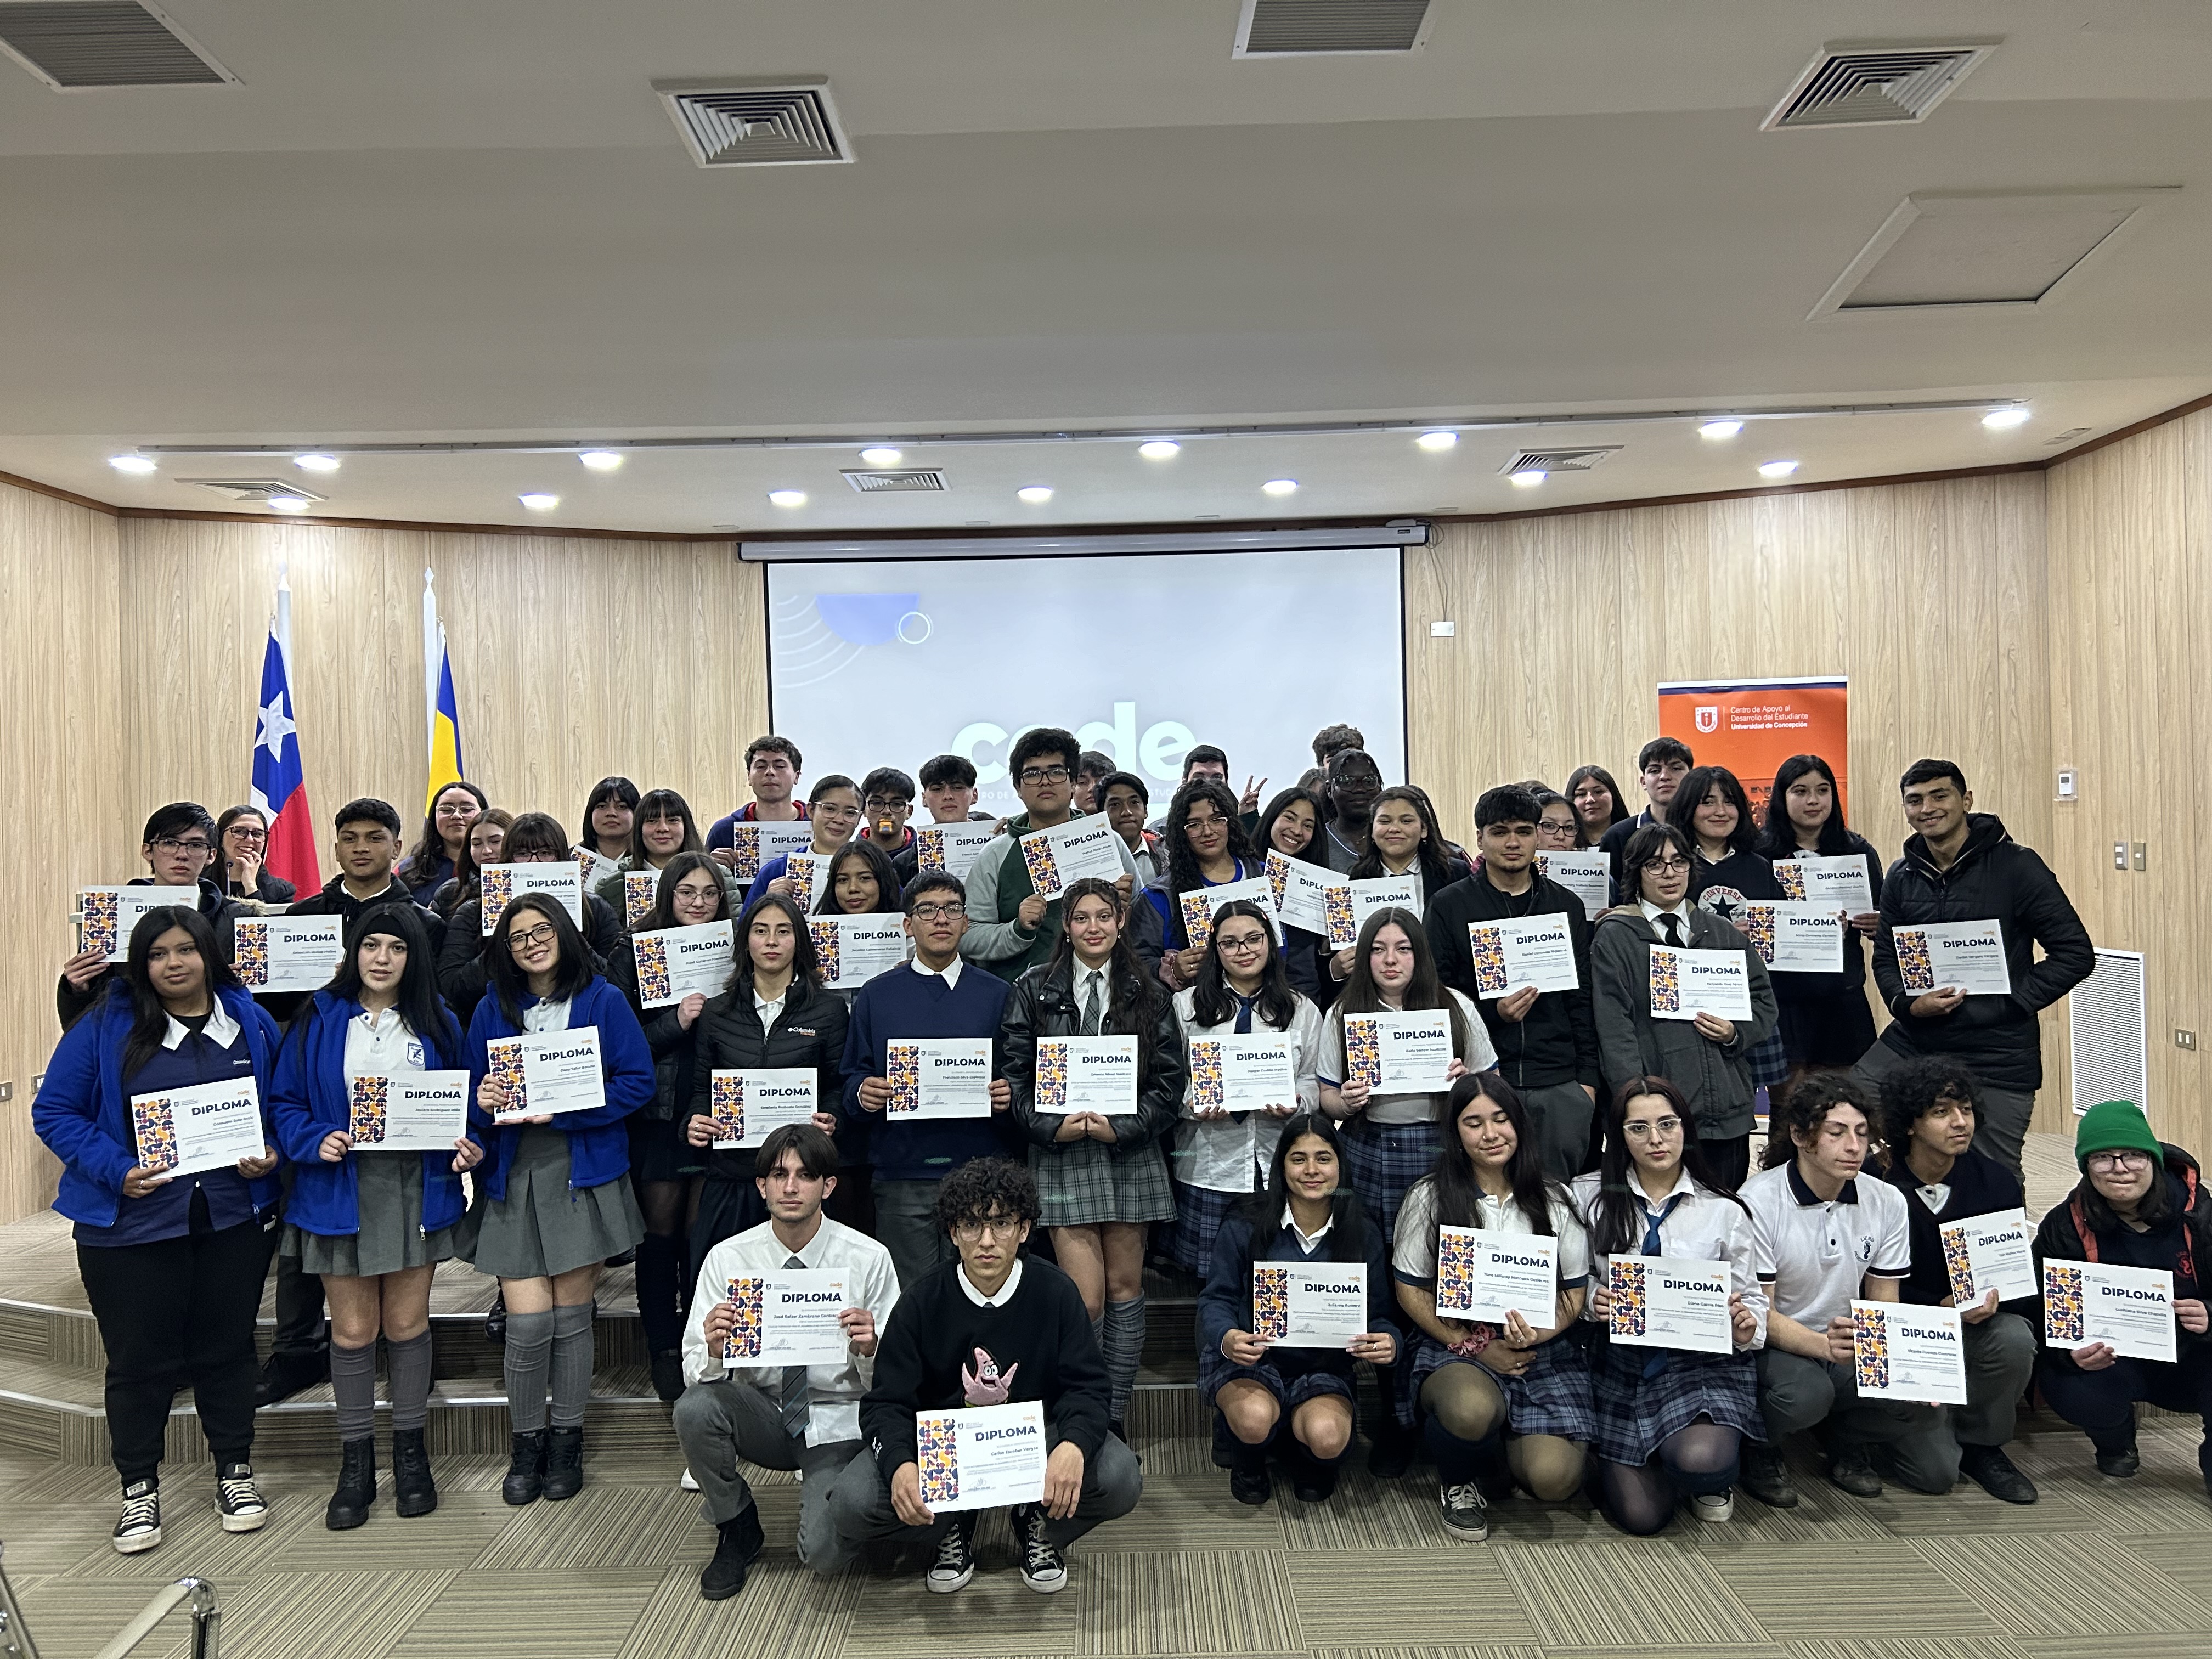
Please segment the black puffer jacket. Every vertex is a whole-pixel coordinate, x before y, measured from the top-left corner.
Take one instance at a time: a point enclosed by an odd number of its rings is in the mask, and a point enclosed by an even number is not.
[[[1985,1086],[2020,1093],[2033,1093],[2044,1081],[2037,1015],[2089,975],[2095,964],[2092,939],[2057,878],[2036,853],[2015,843],[1995,815],[1971,813],[1966,846],[1948,870],[1937,869],[1921,836],[1912,836],[1883,881],[1880,905],[1882,924],[1875,945],[1874,971],[1881,999],[1895,1018],[1881,1039],[1901,1054],[1948,1054],[1969,1066]],[[1905,991],[1892,930],[1902,924],[1994,921],[2001,926],[2012,988],[2010,996],[1970,996],[1951,1014],[1921,1019],[1906,1012],[1914,997]]]
[[[1082,1013],[1073,995],[1073,959],[1070,957],[1025,970],[1014,983],[1003,1015],[1001,1073],[1012,1086],[1012,1115],[1034,1145],[1051,1146],[1060,1130],[1060,1115],[1035,1111],[1036,1050],[1038,1038],[1080,1036]],[[1151,985],[1152,1017],[1145,1029],[1139,1029],[1110,1008],[1105,1016],[1101,1035],[1138,1036],[1139,1084],[1136,1114],[1109,1117],[1121,1150],[1133,1150],[1161,1137],[1178,1118],[1186,1091],[1188,1060],[1182,1031],[1164,986]]]
[[[656,1081],[655,1097],[636,1115],[668,1122],[688,1111],[692,1095],[696,1021],[692,1030],[685,1030],[680,1018],[680,1003],[646,1009],[641,1006],[634,954],[626,941],[608,960],[605,977],[621,991],[638,1016],[653,1059]]]
[[[2177,1300],[2203,1299],[2212,1291],[2212,1194],[2204,1188],[2197,1162],[2179,1146],[2162,1142],[2163,1174],[2181,1217],[2181,1246],[2173,1261],[2158,1263],[2175,1272],[2174,1296]],[[2066,1200],[2045,1214],[2032,1245],[2039,1284],[2045,1261],[2115,1261],[2112,1232],[2089,1233],[2082,1196],[2086,1176]],[[2212,1333],[2197,1334],[2176,1323],[2177,1355],[2184,1357],[2212,1345]],[[2071,1369],[2072,1355],[2064,1349],[2045,1348],[2045,1364]],[[2033,1321],[2039,1332],[2043,1328],[2039,1296]]]
[[[490,937],[482,933],[482,901],[473,898],[458,906],[447,921],[438,964],[439,990],[464,1027],[489,988],[489,965],[485,952]],[[627,955],[626,938],[617,910],[593,894],[586,894],[584,902],[587,926],[581,931],[592,958],[592,970],[605,976],[617,954]]]
[[[743,981],[708,1001],[694,1027],[693,1081],[687,1116],[712,1115],[711,1080],[714,1070],[809,1068],[816,1071],[816,1111],[837,1114],[843,1088],[842,1061],[847,1041],[848,1012],[843,999],[794,980],[771,1029],[763,1030],[750,981]],[[749,1185],[754,1178],[757,1148],[711,1152],[707,1164],[709,1176]]]
[[[198,883],[198,910],[215,932],[218,945],[227,962],[231,958],[234,947],[234,929],[235,920],[255,913],[240,902],[226,896],[213,881],[204,877]],[[72,988],[66,977],[57,976],[57,1012],[62,1029],[65,1031],[106,993],[110,980],[117,975],[122,965],[120,962],[109,964],[81,991]],[[125,884],[135,886],[149,885],[150,878],[134,878]]]

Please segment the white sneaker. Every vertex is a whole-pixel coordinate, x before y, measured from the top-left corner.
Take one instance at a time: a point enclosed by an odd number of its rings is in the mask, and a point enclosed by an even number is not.
[[[1734,1494],[1732,1489],[1717,1493],[1696,1494],[1691,1499],[1691,1510],[1694,1518],[1702,1522],[1713,1523],[1725,1522],[1731,1519],[1734,1512]]]
[[[152,1480],[135,1482],[125,1488],[123,1509],[111,1539],[118,1553],[130,1554],[149,1550],[159,1545],[162,1538],[158,1486]]]
[[[696,1477],[687,1465],[680,1477],[679,1486],[682,1491],[696,1493],[702,1490]]]

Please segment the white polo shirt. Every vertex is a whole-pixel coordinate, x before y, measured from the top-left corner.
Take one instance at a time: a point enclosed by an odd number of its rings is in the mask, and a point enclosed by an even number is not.
[[[1813,1330],[1824,1330],[1831,1319],[1849,1316],[1850,1301],[1862,1297],[1862,1279],[1868,1275],[1903,1278],[1911,1269],[1910,1221],[1903,1192],[1870,1174],[1845,1182],[1835,1200],[1824,1201],[1805,1185],[1794,1158],[1783,1167],[1761,1170],[1745,1183],[1740,1194],[1758,1224],[1757,1272],[1768,1288],[1772,1310]]]

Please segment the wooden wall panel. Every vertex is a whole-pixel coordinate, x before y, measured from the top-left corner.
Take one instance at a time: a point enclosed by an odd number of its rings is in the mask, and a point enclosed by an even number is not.
[[[2053,764],[2077,769],[2079,801],[2055,808],[2054,861],[2100,944],[2145,952],[2152,1120],[2161,1133],[2203,1155],[2212,1139],[2212,1104],[2206,1100],[2206,1049],[2180,1051],[2172,1039],[2177,1027],[2212,1045],[2212,887],[2206,883],[2198,845],[2212,799],[2204,769],[2212,735],[2203,681],[2212,649],[2212,602],[2204,575],[2212,561],[2212,410],[2160,426],[2050,471],[2051,644]],[[2111,847],[2117,841],[2148,842],[2148,872],[2116,872]]]
[[[0,610],[10,633],[0,659],[0,788],[9,805],[7,854],[10,872],[10,925],[0,937],[0,971],[8,994],[0,1006],[0,1077],[13,1084],[12,1099],[0,1105],[0,1222],[14,1218],[51,1202],[58,1167],[30,1133],[32,1079],[44,1069],[58,1035],[52,992],[58,965],[75,947],[69,917],[81,885],[106,880],[135,860],[138,822],[125,799],[114,760],[121,746],[117,636],[118,520],[107,515],[12,487],[0,486]]]

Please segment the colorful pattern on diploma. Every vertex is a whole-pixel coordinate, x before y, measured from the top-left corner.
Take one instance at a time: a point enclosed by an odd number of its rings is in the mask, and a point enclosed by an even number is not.
[[[1863,1389],[1887,1388],[1890,1379],[1890,1359],[1886,1315],[1876,1310],[1862,1308],[1856,1315],[1856,1331],[1854,1346],[1854,1367],[1856,1387]]]
[[[1973,1276],[1966,1231],[1942,1230],[1941,1236],[1946,1271],[1953,1293],[1954,1304],[1962,1310],[1978,1301],[1973,1291]]]
[[[1479,994],[1486,995],[1507,992],[1510,984],[1503,946],[1502,930],[1493,925],[1470,924],[1469,935],[1472,964]]]
[[[1188,1046],[1191,1079],[1191,1104],[1194,1110],[1219,1109],[1225,1098],[1225,1084],[1222,1058],[1223,1046],[1219,1039],[1192,1039]]]
[[[959,1495],[956,1425],[951,1416],[923,1417],[917,1419],[917,1454],[922,1501],[926,1506],[956,1501]]]
[[[1439,1232],[1437,1246],[1437,1263],[1436,1302],[1440,1308],[1460,1308],[1470,1305],[1473,1295],[1473,1241],[1462,1236]]]
[[[513,877],[511,870],[499,866],[485,866],[479,871],[482,925],[488,930],[496,927],[498,921],[513,898]]]
[[[362,1076],[355,1078],[350,1084],[349,1133],[356,1145],[381,1144],[386,1133],[389,1079],[383,1076]]]
[[[1275,1340],[1286,1337],[1289,1330],[1289,1267],[1259,1264],[1254,1267],[1253,1304],[1253,1334],[1262,1340]]]
[[[1795,901],[1802,901],[1808,898],[1807,883],[1804,872],[1794,860],[1786,859],[1777,861],[1772,867],[1773,872],[1786,898]]]
[[[758,1277],[739,1277],[728,1281],[727,1299],[735,1310],[732,1323],[723,1345],[724,1361],[757,1359],[762,1352],[764,1338],[765,1279]]]
[[[738,823],[732,825],[732,873],[739,880],[749,883],[757,877],[762,861],[759,830],[756,823]]]
[[[1382,1071],[1378,1026],[1370,1019],[1355,1024],[1348,1017],[1343,1026],[1346,1062],[1346,1082],[1364,1083],[1371,1089],[1380,1086]]]
[[[514,1112],[523,1110],[527,1101],[522,1038],[516,1037],[489,1040],[486,1045],[487,1074],[504,1086],[509,1102],[504,1111]]]
[[[112,891],[82,893],[81,899],[82,949],[88,951],[97,951],[105,956],[112,956],[117,951],[119,924],[120,896]]]
[[[886,1107],[886,1116],[894,1116],[920,1110],[921,1077],[920,1050],[918,1044],[893,1042],[886,1047],[886,1078],[891,1094]]]
[[[626,927],[635,928],[650,915],[657,898],[658,873],[652,872],[628,872],[623,876]]]
[[[1609,1263],[1609,1329],[1612,1334],[1630,1336],[1643,1336],[1648,1334],[1649,1304],[1646,1281],[1647,1264],[1639,1260],[1612,1259]]]
[[[1271,849],[1267,854],[1265,866],[1265,874],[1269,884],[1272,904],[1279,915],[1283,907],[1289,872],[1287,860],[1279,852]]]
[[[1340,884],[1324,888],[1323,896],[1328,940],[1339,949],[1356,943],[1358,930],[1357,915],[1351,890],[1348,886]]]
[[[1738,913],[1735,919],[1741,931],[1764,962],[1771,965],[1774,960],[1777,945],[1777,913],[1771,904],[1748,903]]]
[[[1894,930],[1893,938],[1900,974],[1905,989],[1916,994],[1923,994],[1936,990],[1936,975],[1925,934],[1917,929],[1899,928]]]
[[[840,931],[835,918],[817,918],[810,921],[810,933],[817,958],[819,982],[827,985],[841,977],[840,951]]]
[[[1040,1109],[1065,1109],[1067,1092],[1067,1050],[1064,1042],[1046,1041],[1038,1043],[1036,1063],[1036,1100]]]
[[[647,1005],[667,999],[672,990],[665,939],[655,934],[634,935],[630,941],[635,963],[638,993],[641,1001]]]
[[[1678,960],[1671,951],[1654,950],[1650,957],[1650,1011],[1654,1013],[1677,1013],[1681,1010]]]
[[[1200,888],[1183,893],[1180,897],[1180,906],[1188,939],[1192,946],[1203,947],[1210,943],[1214,910],[1208,889]]]
[[[1056,859],[1048,836],[1042,834],[1034,834],[1022,836],[1018,842],[1035,894],[1056,896],[1061,889]]]
[[[2080,1345],[2087,1341],[2084,1277],[2079,1268],[2048,1263],[2044,1267],[2044,1310],[2046,1340],[2052,1344]]]
[[[720,1140],[741,1139],[744,1136],[744,1085],[742,1074],[725,1074],[710,1077],[710,1109],[716,1137]]]
[[[947,870],[945,846],[945,837],[944,828],[938,826],[924,826],[915,830],[917,872],[943,872]]]
[[[166,1097],[155,1097],[132,1102],[131,1108],[139,1164],[158,1170],[173,1170],[182,1161],[172,1104]]]
[[[240,919],[234,923],[233,969],[241,985],[252,990],[266,987],[270,974],[268,921]]]

